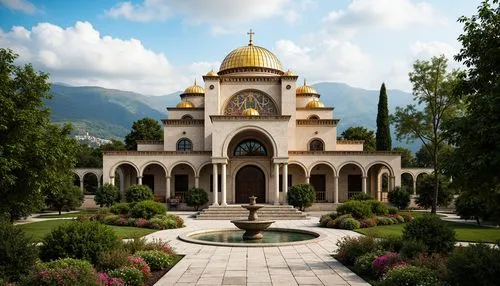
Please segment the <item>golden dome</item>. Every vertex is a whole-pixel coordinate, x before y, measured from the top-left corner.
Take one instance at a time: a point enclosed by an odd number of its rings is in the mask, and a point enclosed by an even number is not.
[[[312,86],[308,86],[306,83],[306,81],[304,78],[304,85],[297,88],[296,91],[296,95],[305,95],[312,94],[319,95],[319,94]]]
[[[189,87],[184,90],[183,94],[203,94],[205,93],[203,88],[196,83],[196,78],[193,85]]]
[[[176,108],[194,108],[194,106],[192,102],[186,100],[179,102],[176,106]]]
[[[252,67],[257,67],[271,69],[277,71],[281,74],[283,73],[283,69],[281,63],[275,55],[271,52],[265,48],[253,45],[252,35],[255,34],[250,30],[249,34],[250,36],[249,45],[240,47],[232,51],[226,56],[222,62],[219,70],[219,74],[227,70],[239,68]]]
[[[284,76],[295,76],[295,74],[290,70],[286,70],[288,71],[284,73]]]
[[[243,110],[242,115],[245,116],[258,116],[260,115],[258,111],[255,109],[251,108],[247,108]]]
[[[218,74],[217,73],[213,71],[213,69],[207,73],[206,76],[218,76]]]
[[[306,104],[306,108],[311,109],[319,108],[323,108],[325,107],[323,103],[316,98],[311,101],[310,101]]]

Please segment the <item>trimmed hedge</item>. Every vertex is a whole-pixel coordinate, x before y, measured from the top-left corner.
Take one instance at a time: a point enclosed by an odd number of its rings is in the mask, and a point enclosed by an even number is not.
[[[153,200],[154,196],[152,191],[148,186],[144,185],[132,185],[126,190],[125,197],[126,197],[126,201],[130,203],[134,203],[147,200]]]
[[[358,219],[364,219],[373,216],[373,214],[371,206],[368,202],[369,201],[347,201],[337,208],[337,212],[342,215],[347,214],[349,214]]]
[[[139,218],[150,219],[156,215],[162,215],[166,213],[167,211],[165,204],[153,201],[154,200],[144,200],[146,201],[141,201],[135,204],[130,211],[130,216],[134,218]]]

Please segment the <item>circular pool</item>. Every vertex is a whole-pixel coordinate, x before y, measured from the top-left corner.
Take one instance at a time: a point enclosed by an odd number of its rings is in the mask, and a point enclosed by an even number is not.
[[[263,239],[255,240],[245,240],[242,238],[244,231],[239,229],[232,228],[230,229],[211,229],[198,231],[185,234],[179,236],[180,240],[192,243],[221,246],[242,247],[264,247],[281,246],[302,244],[322,239],[322,235],[318,233],[310,231],[293,229],[279,228],[272,228],[262,231]]]

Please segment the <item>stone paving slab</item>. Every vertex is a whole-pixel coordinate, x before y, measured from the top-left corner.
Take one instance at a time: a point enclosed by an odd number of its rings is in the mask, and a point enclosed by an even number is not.
[[[308,220],[276,221],[272,227],[300,229],[318,232],[325,235],[325,239],[323,240],[300,245],[271,247],[228,247],[194,244],[181,241],[177,239],[177,235],[205,229],[234,227],[229,221],[211,220],[195,220],[184,216],[186,228],[159,231],[145,237],[148,239],[168,241],[177,253],[185,255],[183,259],[154,285],[169,285],[260,285],[350,285],[363,286],[369,284],[333,258],[331,254],[336,250],[336,241],[345,236],[360,236],[352,231],[333,229],[326,229],[317,227],[318,218],[312,218]]]

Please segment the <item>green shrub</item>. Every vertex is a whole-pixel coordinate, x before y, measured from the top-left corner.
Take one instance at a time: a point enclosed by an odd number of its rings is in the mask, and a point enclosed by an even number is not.
[[[319,224],[320,227],[326,227],[326,226],[330,220],[331,222],[332,220],[332,218],[327,214],[325,215],[323,215],[320,217]]]
[[[403,239],[408,240],[413,239],[422,241],[426,244],[428,252],[433,253],[431,252],[447,253],[453,250],[456,239],[455,238],[455,231],[446,225],[440,218],[435,215],[430,214],[426,214],[417,218],[405,225],[403,232]]]
[[[401,214],[401,215],[403,218],[405,223],[410,222],[414,220],[414,217],[409,214]]]
[[[149,221],[151,228],[156,229],[173,229],[178,228],[177,223],[177,221],[175,215],[170,214],[166,214],[168,215],[157,216],[150,219]]]
[[[117,215],[127,215],[130,211],[130,205],[127,203],[117,203],[110,207],[110,212]]]
[[[349,265],[353,265],[357,258],[367,253],[376,251],[379,249],[379,245],[373,237],[369,236],[362,236],[358,237],[344,237],[337,241],[337,249],[335,254],[335,258],[344,264]]]
[[[316,197],[315,191],[312,185],[308,184],[298,184],[289,188],[287,198],[288,204],[293,206],[299,208],[300,211],[305,211],[306,208],[311,206],[314,201],[315,201]]]
[[[120,201],[120,192],[117,186],[112,185],[108,183],[106,183],[96,191],[96,193],[94,199],[97,204],[102,207],[104,206],[109,207],[113,205],[115,203]]]
[[[419,184],[417,184],[417,192],[418,196],[415,201],[417,205],[423,208],[427,209],[431,207],[435,196],[434,191],[434,186],[435,184],[434,179],[434,175],[424,175],[422,179],[419,179]],[[449,179],[444,178],[443,176],[439,176],[438,195],[437,205],[442,206],[447,206],[453,199],[453,191],[449,186]]]
[[[382,250],[390,252],[399,252],[403,246],[403,240],[401,236],[393,235],[391,235],[380,239],[379,243]]]
[[[352,230],[360,228],[360,222],[357,220],[353,218],[346,218],[341,222],[340,227],[342,229]]]
[[[398,209],[394,207],[389,207],[388,210],[388,214],[394,215],[398,213]]]
[[[184,197],[187,205],[190,206],[194,207],[197,212],[199,208],[199,207],[204,205],[209,202],[209,198],[207,193],[204,189],[200,188],[192,188],[186,192]]]
[[[141,201],[135,204],[130,211],[130,213],[131,217],[138,218],[142,218],[149,219],[156,215],[161,215],[165,214],[167,210],[166,206],[162,203],[156,202],[152,200],[144,200],[146,201]]]
[[[361,193],[358,193],[352,196],[349,200],[365,201],[366,200],[373,200],[373,199],[369,194],[360,192]]]
[[[393,218],[397,220],[398,223],[404,223],[405,221],[404,217],[400,215],[394,215]]]
[[[351,218],[353,217],[349,214],[345,214],[345,215],[338,216],[337,218],[328,223],[327,222],[327,227],[330,228],[341,228],[341,225],[345,219]]]
[[[144,238],[133,238],[135,239],[128,240],[124,242],[122,246],[124,250],[126,250],[129,254],[133,254],[137,252],[138,251],[145,250],[148,243],[146,239]]]
[[[64,257],[83,259],[96,263],[99,253],[107,250],[111,250],[116,248],[120,245],[120,241],[113,230],[107,226],[96,221],[81,220],[83,221],[71,221],[52,230],[43,240],[43,244],[40,248],[40,258],[45,261],[53,260]]]
[[[113,270],[108,273],[112,277],[119,278],[128,286],[137,286],[144,285],[144,281],[147,279],[144,276],[142,271],[134,267],[129,266],[125,266],[118,269]]]
[[[448,263],[448,259],[445,255],[437,253],[428,254],[426,253],[419,253],[413,258],[412,262],[413,266],[424,267],[433,271],[441,281],[448,281],[448,269],[447,265]]]
[[[370,252],[364,254],[357,258],[354,264],[354,268],[358,274],[362,275],[366,275],[371,277],[374,276],[372,270],[372,264],[375,259],[380,256],[384,254],[383,251],[377,250],[378,251]]]
[[[388,225],[393,224],[393,222],[390,218],[386,217],[381,217],[379,216],[375,218],[376,220],[376,224],[379,225]]]
[[[103,271],[107,271],[119,268],[127,265],[127,258],[129,254],[126,249],[121,248],[102,252],[98,255],[96,266],[99,270]]]
[[[478,285],[489,286],[498,285],[500,274],[500,250],[498,247],[494,248],[484,244],[472,244],[467,247],[460,247],[454,250],[448,257],[449,283],[452,285]]]
[[[376,215],[386,215],[388,214],[388,210],[387,206],[383,203],[379,201],[375,200],[366,201],[370,206],[372,213]]]
[[[351,214],[354,218],[361,219],[368,218],[372,216],[373,216],[372,209],[371,211],[371,206],[368,202],[370,201],[348,201],[337,207],[337,212],[342,215],[345,214]]]
[[[394,286],[398,285],[413,286],[435,286],[444,284],[436,277],[434,272],[430,270],[425,268],[408,265],[403,265],[392,268],[388,271],[379,285],[384,286]]]
[[[143,250],[154,250],[161,251],[170,255],[174,255],[176,254],[172,247],[170,246],[168,242],[163,241],[160,239],[161,240],[156,240],[152,242],[148,242],[145,246]]]
[[[413,239],[403,240],[403,245],[400,251],[400,254],[403,258],[412,259],[418,254],[427,252],[427,247],[425,243],[422,241]]]
[[[131,185],[126,191],[125,195],[126,199],[126,201],[130,203],[134,203],[149,200],[153,200],[154,196],[153,193],[149,187],[145,185]]]
[[[37,265],[37,270],[22,283],[25,285],[61,286],[72,285],[76,285],[95,286],[99,285],[95,272],[90,262],[83,260],[67,258],[56,260]]]
[[[26,236],[21,228],[17,227],[6,221],[0,220],[0,279],[2,278],[8,281],[14,282],[19,280],[24,275],[28,273],[34,266],[38,256],[38,252],[35,244],[30,238]]]
[[[133,256],[143,258],[150,267],[153,271],[164,269],[172,266],[175,260],[175,257],[166,253],[162,251],[154,250],[150,250],[146,251],[140,251],[135,253]]]
[[[401,188],[400,187],[396,187],[396,188],[388,193],[388,201],[399,209],[401,210],[405,209],[409,206],[410,202],[410,193],[409,193]]]

